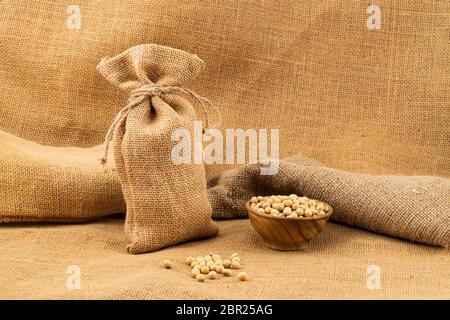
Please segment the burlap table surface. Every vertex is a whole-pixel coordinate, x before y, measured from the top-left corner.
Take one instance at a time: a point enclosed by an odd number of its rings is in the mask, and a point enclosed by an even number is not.
[[[450,5],[449,1],[385,0],[376,1],[381,9],[381,30],[367,29],[367,1],[356,0],[310,1],[243,1],[239,0],[221,1],[145,1],[81,0],[76,3],[80,10],[81,25],[79,30],[67,28],[66,23],[70,15],[67,1],[35,1],[32,6],[26,1],[1,1],[0,10],[0,129],[45,144],[64,146],[93,146],[101,142],[107,129],[118,110],[125,105],[129,93],[113,91],[94,69],[102,57],[115,55],[135,45],[146,43],[158,43],[196,54],[206,62],[207,68],[192,88],[219,105],[223,111],[223,128],[280,128],[282,158],[301,152],[330,166],[351,171],[394,174],[450,176],[449,154],[450,142],[450,75],[448,71],[450,66],[448,31],[450,27]],[[225,167],[218,165],[207,168],[211,176]]]
[[[278,252],[267,248],[246,219],[220,222],[220,233],[218,237],[186,244],[152,253],[135,256],[127,254],[125,248],[127,240],[123,232],[123,219],[111,217],[94,223],[78,225],[0,225],[0,298],[55,299],[89,298],[108,299],[315,299],[329,298],[334,299],[356,298],[361,299],[435,298],[448,299],[450,291],[450,250],[410,243],[331,223],[320,235],[313,240],[310,247],[300,252]],[[183,263],[187,255],[203,255],[211,251],[224,255],[240,252],[244,270],[251,276],[249,282],[239,282],[236,277],[198,283],[189,276],[189,267]],[[81,273],[81,290],[70,290],[66,288],[67,277],[66,270],[69,265],[79,265]],[[381,289],[367,289],[367,268],[373,264],[380,268]],[[172,271],[162,268],[162,259],[171,259],[175,262]]]

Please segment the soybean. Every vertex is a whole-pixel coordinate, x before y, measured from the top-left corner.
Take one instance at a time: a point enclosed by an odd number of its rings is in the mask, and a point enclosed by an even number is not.
[[[172,268],[173,263],[172,262],[171,260],[165,260],[164,259],[163,264],[166,269],[168,269]]]
[[[238,279],[241,281],[247,281],[249,278],[247,273],[245,272],[240,272],[238,275]]]

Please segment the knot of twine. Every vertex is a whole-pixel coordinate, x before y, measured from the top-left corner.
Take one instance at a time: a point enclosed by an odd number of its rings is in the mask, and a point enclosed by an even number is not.
[[[219,108],[207,99],[201,96],[189,89],[176,86],[165,86],[153,84],[147,84],[149,85],[144,85],[132,91],[127,105],[118,112],[105,137],[103,151],[103,155],[100,162],[104,165],[107,161],[108,153],[110,141],[112,140],[115,130],[122,120],[127,117],[128,113],[134,108],[152,96],[160,96],[169,93],[180,93],[190,96],[200,103],[205,117],[205,121],[206,129],[219,128],[221,123],[221,114]],[[217,121],[214,126],[210,126],[209,117],[209,108],[213,109],[217,116]]]

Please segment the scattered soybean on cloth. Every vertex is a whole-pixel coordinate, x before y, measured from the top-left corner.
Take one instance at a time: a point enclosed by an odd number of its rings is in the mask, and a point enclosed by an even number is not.
[[[130,240],[127,251],[136,254],[153,251],[193,239],[210,237],[218,234],[218,226],[211,218],[212,211],[207,194],[205,169],[203,164],[176,164],[172,158],[172,134],[177,130],[188,130],[192,135],[196,114],[192,103],[179,94],[192,94],[205,108],[205,100],[188,89],[180,88],[181,85],[195,78],[204,67],[204,62],[195,55],[180,50],[153,44],[146,44],[133,47],[114,57],[103,59],[97,67],[98,71],[113,85],[123,90],[131,91],[129,102],[118,114],[106,137],[103,162],[107,162],[108,144],[112,138],[115,161],[126,204],[125,231]]]
[[[247,213],[244,204],[255,195],[285,194],[294,193],[321,200],[332,206],[334,210],[332,220],[387,235],[418,242],[446,247],[450,245],[450,179],[432,176],[387,176],[352,173],[331,168],[299,155],[280,161],[280,169],[276,175],[260,175],[260,164],[249,164],[233,170],[226,171],[219,176],[209,181],[209,197],[213,207],[215,218],[226,218],[245,217]]]

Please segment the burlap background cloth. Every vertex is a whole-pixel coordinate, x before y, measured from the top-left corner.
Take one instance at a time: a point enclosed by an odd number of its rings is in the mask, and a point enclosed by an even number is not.
[[[196,54],[206,62],[207,68],[192,88],[222,107],[223,128],[280,128],[282,158],[301,152],[334,168],[370,173],[449,176],[450,120],[450,62],[448,32],[450,28],[450,3],[446,0],[425,1],[413,0],[381,0],[376,2],[381,8],[382,30],[368,30],[366,23],[369,16],[366,12],[369,2],[361,0],[264,1],[242,0],[215,1],[154,0],[150,1],[78,0],[81,16],[81,30],[66,29],[68,1],[35,1],[31,7],[27,1],[1,1],[0,7],[0,129],[45,144],[64,146],[91,146],[100,144],[117,111],[126,104],[129,93],[114,91],[94,68],[105,55],[115,55],[135,45],[146,43],[157,43]],[[217,173],[226,166],[217,165],[208,168],[210,175]]]
[[[178,299],[318,299],[325,298],[336,299],[355,298],[362,299],[385,298],[435,298],[448,299],[450,292],[450,257],[448,249],[418,245],[338,225],[332,223],[311,243],[311,247],[301,252],[276,252],[266,248],[259,236],[252,229],[248,220],[220,221],[220,233],[218,237],[196,242],[192,242],[153,253],[135,256],[127,254],[124,248],[127,242],[123,230],[123,219],[110,218],[96,223],[66,226],[44,225],[17,225],[1,226],[0,239],[0,298],[61,298]],[[189,268],[183,262],[186,256],[206,254],[209,250],[225,255],[240,251],[244,269],[252,279],[247,282],[239,282],[236,277],[198,283],[189,276]],[[78,265],[81,269],[81,290],[66,289],[66,268],[70,265]],[[379,265],[381,273],[381,289],[369,290],[366,285],[368,265]],[[175,264],[173,270],[166,270],[161,266],[162,260],[171,258]]]

